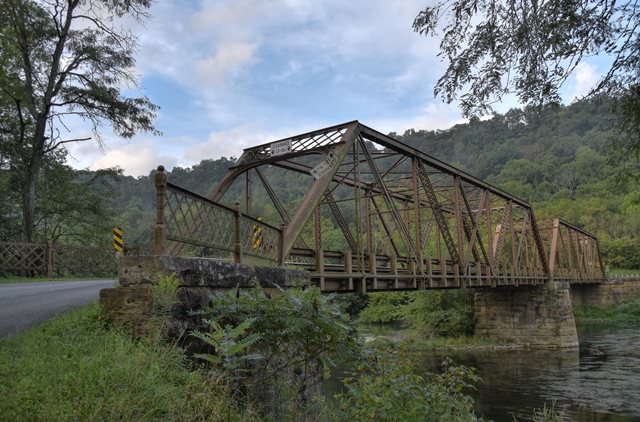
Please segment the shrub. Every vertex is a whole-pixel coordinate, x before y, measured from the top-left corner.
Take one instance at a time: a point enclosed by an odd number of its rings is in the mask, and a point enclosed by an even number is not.
[[[319,377],[336,361],[348,361],[360,351],[356,335],[349,324],[349,320],[327,296],[322,296],[318,288],[300,289],[290,289],[276,292],[272,295],[257,287],[247,294],[239,291],[215,294],[212,298],[210,308],[200,312],[208,318],[205,327],[193,334],[213,347],[212,352],[198,355],[211,363],[214,371],[238,374],[238,368],[244,376],[240,379],[230,379],[236,397],[265,414],[275,418],[296,420],[313,411],[312,404],[314,393],[319,393]]]
[[[406,306],[399,308],[398,313],[402,321],[422,334],[431,337],[457,337],[473,335],[473,304],[472,293],[466,290],[434,290],[416,292]]]
[[[420,375],[412,360],[407,358],[402,351],[394,351],[389,343],[378,342],[372,345],[358,367],[357,376],[343,379],[346,391],[335,396],[338,404],[332,415],[335,420],[380,421],[452,421],[461,422],[478,420],[473,411],[473,400],[463,392],[473,387],[471,383],[479,381],[474,369],[453,365],[451,360],[447,358],[443,361],[442,373]]]

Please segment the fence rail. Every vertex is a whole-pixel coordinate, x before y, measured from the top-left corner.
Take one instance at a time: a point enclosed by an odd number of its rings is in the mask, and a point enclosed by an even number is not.
[[[117,263],[113,249],[108,247],[73,245],[8,242],[0,242],[0,271],[16,275],[40,275],[49,277],[71,275],[104,275],[117,273]]]

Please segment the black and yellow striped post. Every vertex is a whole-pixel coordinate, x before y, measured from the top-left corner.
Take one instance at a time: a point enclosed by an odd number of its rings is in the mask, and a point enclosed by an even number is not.
[[[253,225],[252,230],[252,241],[251,245],[252,249],[257,249],[262,245],[263,237],[262,227],[256,224],[257,225]],[[259,217],[256,219],[260,222],[261,222],[263,218]]]
[[[113,230],[113,239],[114,243],[113,243],[115,251],[120,253],[123,252],[124,246],[123,240],[122,229],[118,227],[114,227]]]

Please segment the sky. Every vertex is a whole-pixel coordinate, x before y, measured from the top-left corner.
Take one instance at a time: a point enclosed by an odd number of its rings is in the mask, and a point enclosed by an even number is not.
[[[118,166],[131,176],[146,175],[159,165],[189,167],[205,159],[240,156],[244,148],[352,120],[357,120],[384,133],[403,133],[408,129],[445,129],[464,121],[457,106],[433,97],[433,86],[446,67],[438,57],[438,39],[422,37],[412,30],[413,19],[431,0],[386,1],[382,0],[157,0],[151,7],[149,20],[132,28],[139,41],[135,72],[139,76],[140,90],[131,95],[145,95],[160,107],[155,124],[162,136],[141,133],[130,140],[122,139],[107,130],[103,131],[104,143],[100,145],[93,141],[70,145],[68,162],[72,167],[94,169]],[[585,94],[598,80],[600,73],[597,64],[586,62],[580,64],[562,91],[566,101]],[[501,112],[518,105],[511,98],[496,108]],[[77,137],[89,129],[79,122],[72,129]]]

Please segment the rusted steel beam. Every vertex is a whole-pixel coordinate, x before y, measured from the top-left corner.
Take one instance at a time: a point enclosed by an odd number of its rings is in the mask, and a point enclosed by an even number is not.
[[[274,205],[283,222],[285,226],[289,223],[290,217],[286,209],[282,203],[274,190],[271,185],[261,171],[259,167],[255,167],[255,171],[269,197]],[[296,247],[307,248],[306,242],[300,237],[296,240]]]
[[[165,255],[167,251],[167,237],[164,212],[165,210],[165,191],[167,184],[167,176],[163,165],[158,166],[156,174],[154,176],[154,181],[156,189],[156,222],[154,232],[154,255]]]
[[[359,143],[363,152],[363,153],[369,162],[369,167],[373,172],[375,181],[382,193],[388,209],[392,211],[394,222],[399,229],[403,242],[411,258],[417,262],[420,269],[422,272],[422,260],[418,259],[415,246],[412,241],[410,233],[396,207],[395,203],[374,162],[365,145],[363,140],[359,138]]]
[[[325,203],[329,205],[329,207],[333,214],[338,224],[338,226],[341,230],[352,252],[357,252],[357,245],[355,240],[350,230],[347,222],[340,210],[333,196],[329,190],[325,194]]]
[[[295,240],[299,235],[314,209],[318,206],[324,196],[326,190],[333,179],[339,165],[335,165],[326,172],[326,174],[316,179],[308,192],[305,196],[300,206],[285,229],[284,234],[284,242],[285,246],[284,253],[286,257],[293,246]],[[352,146],[360,132],[357,124],[351,124],[342,136],[339,147],[338,145],[333,152],[336,154],[338,163],[342,162],[347,152]]]
[[[413,148],[377,131],[364,125],[360,124],[361,132],[363,137],[389,149],[402,153],[411,157],[417,157],[424,163],[431,167],[452,175],[456,175],[466,182],[472,185],[490,190],[493,194],[501,197],[525,208],[530,208],[530,204],[488,183],[474,177],[465,172],[461,171],[446,163],[428,155],[423,152]]]
[[[539,259],[542,267],[543,273],[546,277],[550,277],[549,265],[540,234],[535,216],[532,209],[530,207],[528,210],[530,223],[533,237],[535,242],[536,250]]]
[[[504,239],[504,235],[507,229],[507,227],[511,222],[511,216],[512,202],[508,201],[506,206],[503,212],[502,219],[500,224],[497,228],[498,234],[496,238],[494,238],[493,250],[492,267],[498,269],[499,261],[503,244]]]
[[[449,231],[447,223],[442,212],[442,210],[432,185],[422,163],[419,163],[416,171],[425,192],[440,233],[442,236],[451,258],[454,263],[458,263],[460,260],[457,250],[452,237]]]
[[[378,205],[375,201],[375,198],[371,197],[370,196],[370,200],[373,205],[376,212],[371,215],[377,215],[389,240],[396,255],[400,256],[399,250],[393,238],[394,230],[391,230],[388,225],[383,216],[384,212],[381,212]]]

